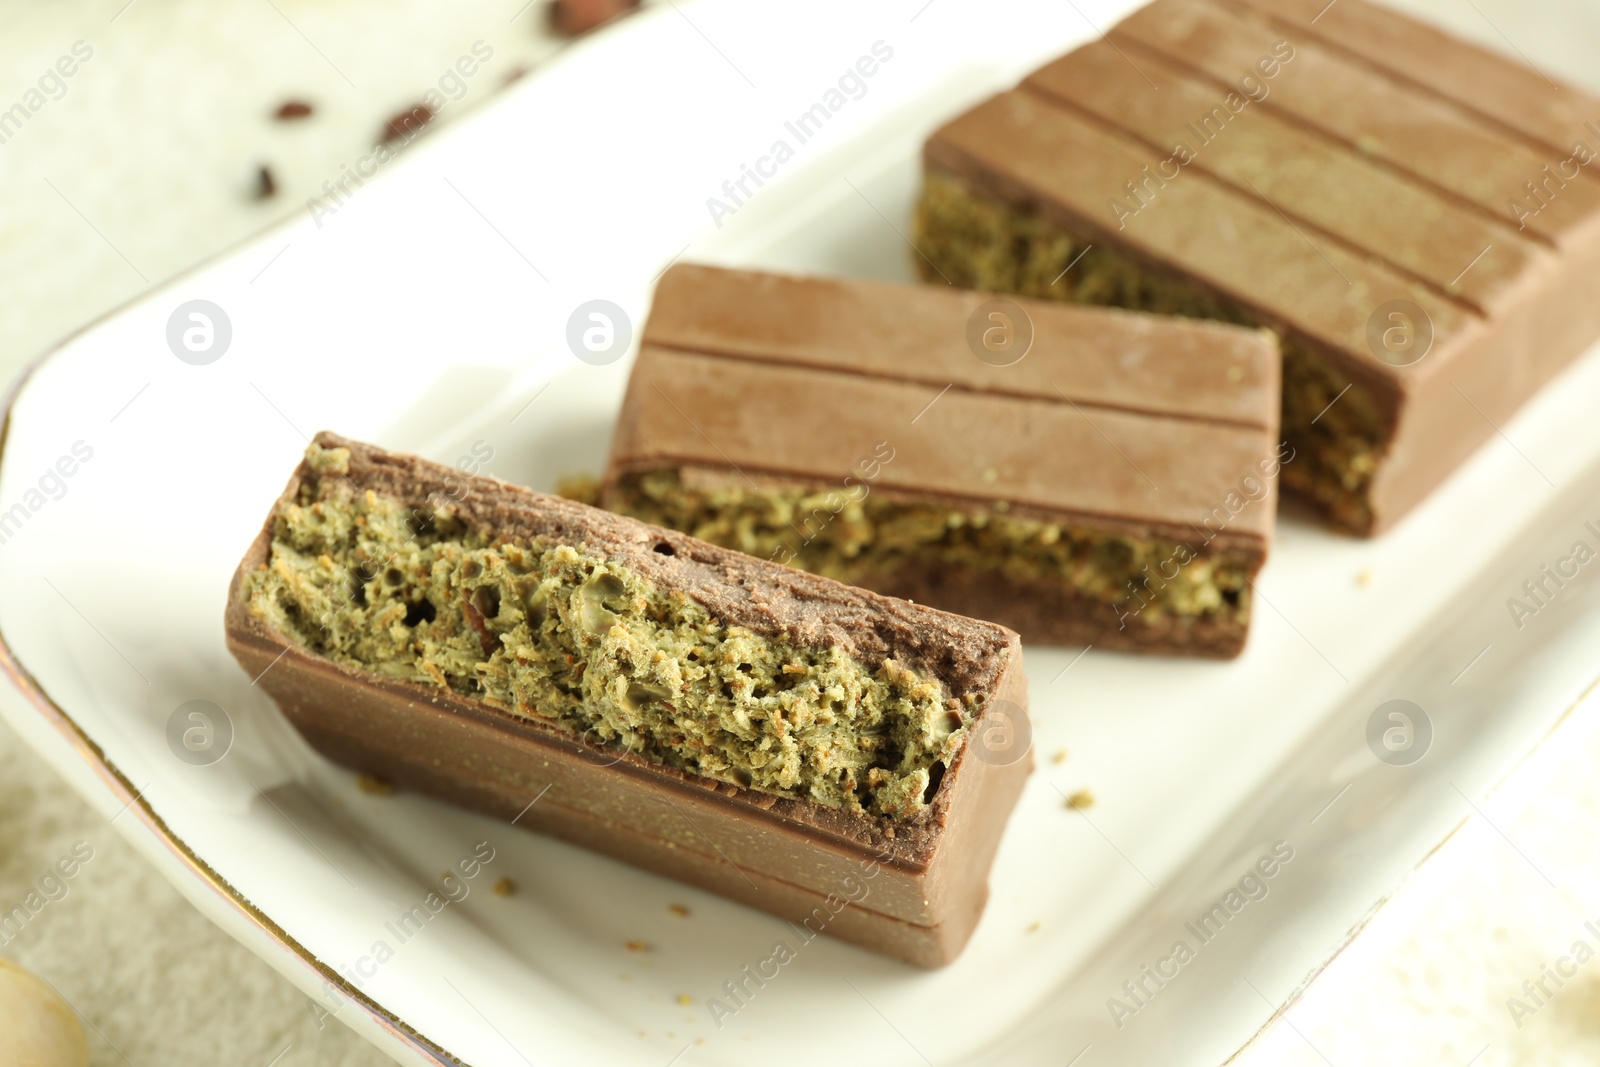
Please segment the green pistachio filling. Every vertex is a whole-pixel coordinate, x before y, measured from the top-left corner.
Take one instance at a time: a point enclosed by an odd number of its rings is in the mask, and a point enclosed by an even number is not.
[[[1244,308],[1217,298],[1185,279],[1157,274],[1112,249],[1082,241],[1037,216],[977,192],[948,173],[928,171],[915,217],[917,264],[925,278],[981,290],[1217,320],[1240,325],[1259,325]],[[1348,387],[1334,370],[1293,338],[1280,337],[1284,362],[1282,421],[1284,434],[1296,457],[1281,468],[1284,484],[1315,499],[1340,523],[1360,530],[1371,524],[1367,488],[1384,448],[1383,423],[1369,394],[1360,384]]]
[[[866,584],[911,563],[996,572],[1028,586],[1065,586],[1073,592],[1121,607],[1129,618],[1147,626],[1173,618],[1229,619],[1245,626],[1249,612],[1248,560],[1224,552],[1201,555],[1188,546],[1082,529],[1013,514],[1005,503],[967,510],[901,503],[871,493],[822,487],[754,487],[731,480],[691,488],[676,469],[628,475],[607,497],[607,506],[658,525],[679,529],[701,539],[854,584]]]
[[[313,446],[308,453],[313,473],[275,517],[269,562],[247,579],[251,610],[297,643],[336,662],[396,679],[439,687],[689,772],[846,811],[906,819],[925,807],[980,709],[981,697],[952,698],[940,684],[888,658],[874,670],[836,648],[803,648],[724,623],[680,592],[661,589],[631,569],[584,548],[539,538],[511,540],[491,536],[463,521],[449,505],[421,509],[354,487],[345,475],[349,451]]]

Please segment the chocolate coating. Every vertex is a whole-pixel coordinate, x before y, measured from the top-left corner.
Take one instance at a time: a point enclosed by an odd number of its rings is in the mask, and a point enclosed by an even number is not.
[[[1600,335],[1600,308],[1589,295],[1600,272],[1600,182],[1586,165],[1549,177],[1580,141],[1600,151],[1600,101],[1394,12],[1355,0],[1330,5],[1310,0],[1157,0],[1109,30],[1107,37],[1061,58],[937,131],[925,148],[927,166],[1081,239],[1122,254],[1156,279],[1177,278],[1284,336],[1370,400],[1380,429],[1379,453],[1361,512],[1333,516],[1361,533],[1381,532],[1424,498],[1536,390]],[[1390,301],[1407,301],[1431,330],[1432,346],[1417,362],[1396,361],[1374,348],[1372,324]]]
[[[992,296],[952,288],[789,276],[679,263],[661,278],[616,432],[600,499],[610,507],[619,501],[618,483],[633,472],[672,469],[750,486],[797,484],[825,488],[850,487],[852,468],[882,440],[894,453],[869,480],[876,499],[962,512],[978,508],[1143,541],[1186,543],[1246,560],[1252,575],[1266,557],[1274,517],[1275,489],[1268,478],[1260,496],[1229,515],[1220,508],[1276,449],[1280,367],[1276,345],[1263,330],[1024,299],[1011,302],[1031,324],[1032,346],[1015,364],[995,365],[977,357],[969,340],[969,323]],[[1238,654],[1246,636],[1245,626],[1178,621],[1122,623],[1118,606],[1057,581],[1028,581],[999,567],[977,569],[912,558],[850,579],[887,594],[1002,622],[1032,641],[1227,657]]]
[[[962,747],[924,810],[905,821],[847,812],[712,781],[588,742],[548,723],[503,711],[450,690],[389,679],[318,657],[276,631],[249,609],[243,579],[268,560],[274,520],[271,516],[241,563],[230,588],[225,624],[230,650],[313,746],[333,760],[404,786],[550,833],[800,922],[870,866],[869,892],[827,923],[826,932],[924,966],[940,966],[960,951],[983,909],[988,873],[1001,831],[1032,764],[1028,757],[1005,765],[972,757],[972,744]],[[980,692],[988,699],[973,731],[980,731],[996,700],[1026,706],[1019,639],[1001,627],[894,600],[765,562],[589,507],[323,433],[317,444],[350,449],[350,482],[420,507],[450,502],[466,524],[514,539],[546,538],[604,554],[664,588],[683,592],[722,620],[801,645],[837,647],[871,665],[891,656],[938,679],[953,694]],[[302,464],[280,500],[292,500],[308,470]]]

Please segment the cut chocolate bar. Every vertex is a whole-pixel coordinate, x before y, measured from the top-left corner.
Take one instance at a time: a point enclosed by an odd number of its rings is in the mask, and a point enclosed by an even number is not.
[[[1591,167],[1600,148],[1600,98],[1548,83],[1541,75],[1362,0],[1157,0],[1086,45],[939,129],[925,146],[926,179],[914,229],[925,277],[977,288],[1269,326],[1281,336],[1284,353],[1283,433],[1299,458],[1284,468],[1284,485],[1309,497],[1337,524],[1361,534],[1385,529],[1426,496],[1538,388],[1600,334],[1600,306],[1590,295],[1600,271],[1600,184]]]
[[[972,291],[754,273],[680,263],[658,285],[601,488],[602,505],[755,555],[1020,630],[1027,641],[1219,656],[1237,655],[1247,635],[1253,577],[1265,558],[1273,519],[1276,469],[1291,457],[1278,440],[1279,353],[1267,331],[1027,300],[995,305]],[[991,353],[984,336],[1016,346],[1010,354]]]
[[[978,922],[1000,833],[1027,776],[1026,686],[1017,635],[1001,627],[882,597],[589,507],[321,433],[236,572],[226,615],[229,648],[313,746],[343,764],[679,878],[822,932],[928,967],[953,960]]]

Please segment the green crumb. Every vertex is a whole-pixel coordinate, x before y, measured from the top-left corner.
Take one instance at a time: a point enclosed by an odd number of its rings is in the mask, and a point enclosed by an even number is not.
[[[600,487],[598,479],[587,473],[564,477],[558,481],[556,494],[564,498],[595,507],[599,499]]]
[[[1261,326],[1246,309],[1212,295],[1193,282],[1156,272],[1115,250],[1083,241],[1035,215],[973,190],[964,181],[941,171],[928,171],[916,212],[914,240],[921,254],[916,263],[926,280],[945,280],[962,287],[1064,301],[1210,319],[1245,326]],[[1352,384],[1295,338],[1279,336],[1283,357],[1282,426],[1295,458],[1282,466],[1282,483],[1317,500],[1341,525],[1366,529],[1373,519],[1366,491],[1386,444],[1384,422],[1366,388]]]
[[[360,774],[355,781],[359,791],[368,795],[387,796],[394,794],[394,786],[385,780],[369,774]]]
[[[907,819],[924,808],[980,709],[980,698],[951,699],[939,684],[889,658],[873,670],[836,647],[804,648],[723,623],[680,592],[659,589],[629,568],[579,546],[538,539],[496,539],[464,522],[449,505],[423,510],[354,486],[344,475],[349,458],[314,445],[308,452],[310,475],[275,517],[269,562],[246,580],[252,612],[299,644],[336,662],[395,679],[433,686],[618,747],[658,764],[841,810]]]
[[[1095,797],[1091,790],[1085,788],[1076,791],[1066,798],[1065,807],[1071,810],[1085,810],[1095,805]]]
[[[853,584],[874,585],[873,579],[912,563],[993,571],[1032,586],[1055,584],[1100,601],[1129,609],[1124,613],[1150,626],[1172,618],[1249,621],[1249,560],[1243,553],[1216,552],[1200,555],[1183,545],[1076,528],[1020,516],[1003,503],[967,510],[902,503],[871,494],[859,499],[827,487],[755,488],[727,479],[692,488],[675,469],[636,473],[620,479],[605,503],[614,510],[721,545]]]

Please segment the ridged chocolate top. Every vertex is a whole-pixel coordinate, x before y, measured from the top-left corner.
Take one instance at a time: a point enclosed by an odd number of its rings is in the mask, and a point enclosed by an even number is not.
[[[1343,0],[1331,6],[1326,0],[1241,0],[1280,25],[1380,68],[1387,74],[1494,122],[1506,133],[1541,147],[1547,162],[1562,159],[1571,152],[1574,137],[1582,137],[1595,147],[1591,122],[1600,123],[1600,96],[1571,85],[1553,83],[1530,64],[1516,62],[1377,4],[1359,0]]]
[[[1211,323],[1010,297],[1032,323],[1033,345],[1017,363],[999,367],[979,359],[969,342],[969,320],[993,295],[936,286],[911,286],[677,265],[662,276],[613,443],[608,482],[631,470],[686,466],[838,487],[865,458],[893,456],[872,468],[871,490],[951,504],[1003,502],[1060,520],[1186,539],[1222,514],[1225,537],[1266,542],[1273,522],[1272,494],[1238,509],[1240,482],[1276,451],[1281,368],[1275,342],[1264,332]]]
[[[1021,298],[1003,298],[1027,311],[1035,337],[1026,355],[1013,365],[995,366],[976,358],[968,339],[969,321],[977,309],[995,296],[937,285],[911,286],[854,279],[809,277],[678,263],[661,276],[641,344],[754,362],[795,366],[985,394],[1073,403],[1143,415],[1158,415],[1272,430],[1278,417],[1278,355],[1272,343],[1254,331],[1218,324]]]
[[[1502,59],[1392,12],[1341,1],[1313,25],[1303,12],[1326,6],[1245,0],[1158,0],[1113,27],[1106,38],[1070,53],[937,132],[926,147],[929,163],[950,169],[1008,200],[1038,200],[1040,210],[1079,232],[1087,225],[1257,311],[1264,319],[1330,347],[1391,389],[1440,373],[1451,352],[1480,332],[1484,317],[1506,314],[1550,282],[1558,267],[1555,251],[1600,237],[1600,182],[1586,165],[1548,182],[1545,174],[1582,140],[1600,152],[1600,134],[1579,122],[1586,105],[1600,119],[1600,103],[1577,90],[1551,86]],[[1396,368],[1372,355],[1367,332],[1375,308],[1389,300],[1411,300],[1432,320],[1434,356],[1412,367]],[[1400,41],[1429,42],[1428,47],[1396,53]],[[1556,156],[1534,136],[1564,146]]]
[[[1600,254],[1600,99],[1400,14],[1357,0],[1155,0],[1108,29],[1104,37],[1062,57],[937,130],[925,145],[926,166],[1091,243],[1114,249],[1154,278],[1175,277],[1245,311],[1366,393],[1389,443],[1368,489],[1374,529],[1385,528],[1424,496],[1542,384],[1600,335],[1600,313],[1590,298]]]

